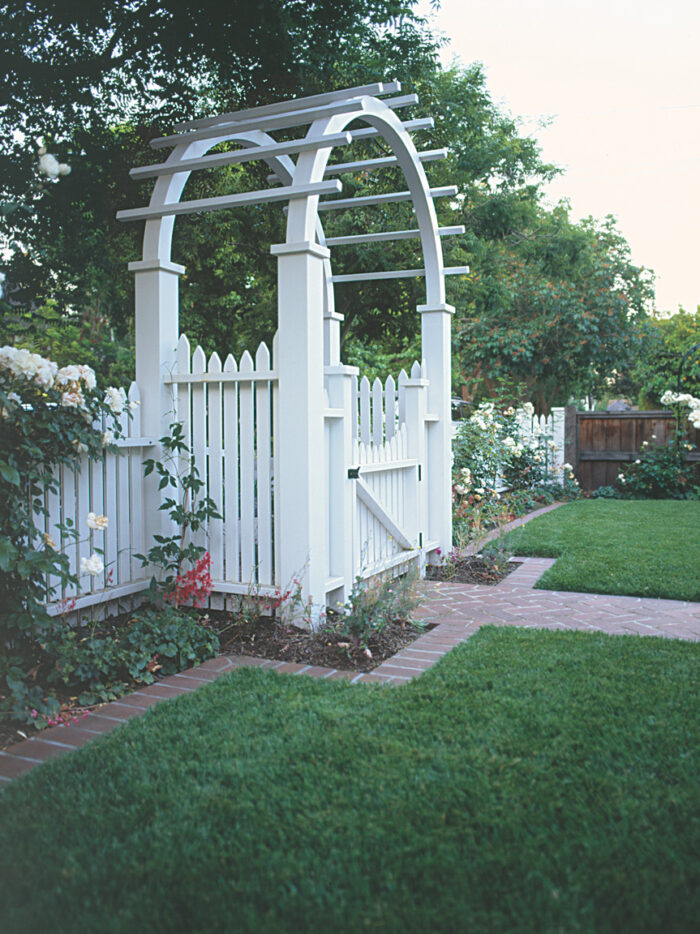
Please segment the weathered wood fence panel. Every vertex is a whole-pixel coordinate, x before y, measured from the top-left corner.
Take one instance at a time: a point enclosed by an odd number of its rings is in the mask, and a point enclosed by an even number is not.
[[[675,437],[676,423],[674,414],[666,410],[657,411],[601,412],[581,412],[574,406],[567,406],[565,416],[565,458],[573,467],[582,489],[591,490],[614,484],[623,465],[636,459],[644,442],[650,445],[665,445]],[[698,445],[700,441],[700,430],[690,428],[688,435],[690,442]],[[696,451],[688,455],[688,460],[700,460],[700,456]]]

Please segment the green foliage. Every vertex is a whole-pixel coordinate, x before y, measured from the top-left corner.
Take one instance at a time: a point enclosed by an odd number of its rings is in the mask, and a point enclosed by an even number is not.
[[[140,609],[122,625],[102,631],[98,626],[88,630],[58,627],[46,638],[44,649],[55,665],[51,680],[71,691],[80,692],[79,704],[91,704],[112,699],[125,692],[129,680],[148,685],[155,680],[156,674],[169,675],[190,667],[217,654],[219,647],[218,637],[181,609],[166,607]]]
[[[700,646],[689,642],[574,632],[554,632],[486,627],[406,686],[385,688],[244,669],[155,708],[107,735],[14,781],[0,796],[0,877],[3,881],[4,934],[69,930],[73,934],[129,934],[137,930],[255,934],[355,934],[359,931],[452,934],[459,931],[624,934],[686,934],[696,926],[698,882],[696,827],[698,718],[692,714]]]
[[[700,597],[700,581],[696,570],[700,553],[700,502],[665,500],[618,501],[602,498],[568,503],[507,534],[506,545],[516,554],[558,558],[555,565],[542,576],[536,586],[545,589],[615,594],[698,601]]]
[[[151,593],[155,596],[159,589],[166,599],[177,599],[177,594],[183,583],[183,564],[188,563],[196,567],[206,553],[206,548],[193,542],[191,535],[203,528],[210,519],[223,519],[211,497],[200,495],[207,483],[199,474],[194,457],[186,443],[182,423],[174,422],[169,426],[170,434],[158,439],[163,451],[163,459],[159,461],[152,458],[144,460],[144,475],[148,476],[154,473],[159,477],[158,490],[175,490],[175,496],[165,496],[159,508],[167,513],[176,530],[170,535],[154,535],[155,542],[145,555],[139,554],[135,555],[144,564],[158,565],[165,573],[158,582],[154,576],[151,582]]]
[[[368,641],[374,633],[380,633],[390,623],[401,620],[407,620],[418,602],[416,587],[417,576],[415,572],[409,572],[399,577],[387,580],[375,579],[367,583],[358,577],[355,581],[348,600],[327,624],[330,629],[348,640],[349,646],[356,650],[360,649],[371,657]]]
[[[105,437],[101,428],[103,415],[113,430],[112,440],[120,434],[121,426],[112,416],[124,412],[125,397],[111,388],[107,394],[97,388],[94,371],[84,365],[61,368],[45,358],[9,347],[0,349],[0,556],[0,635],[11,647],[26,636],[34,634],[49,621],[44,606],[46,599],[56,594],[56,588],[47,588],[46,575],[58,576],[61,589],[77,584],[77,579],[69,573],[68,559],[53,540],[53,534],[67,542],[80,537],[71,519],[45,534],[46,495],[58,492],[58,466],[77,471],[83,455],[99,460],[103,457]]]
[[[684,356],[696,344],[700,342],[700,305],[693,313],[680,309],[676,314],[666,317],[654,316],[647,323],[640,352],[631,371],[631,378],[637,389],[641,408],[662,408],[661,397],[670,387],[676,390],[679,367]],[[700,397],[700,347],[688,358],[683,366],[680,391]]]
[[[604,222],[586,221],[575,225],[569,220],[567,206],[561,205],[550,213],[537,208],[518,233],[490,245],[474,278],[465,313],[456,324],[456,344],[465,382],[478,397],[493,394],[494,384],[503,374],[522,382],[540,412],[547,413],[553,404],[566,402],[571,394],[596,394],[616,370],[629,370],[641,346],[640,322],[644,320],[653,295],[648,274],[631,264],[628,245],[609,216]]]
[[[649,445],[645,443],[639,453],[638,457],[632,464],[626,465],[618,477],[619,488],[624,496],[639,499],[696,499],[700,497],[700,471],[697,465],[687,460],[686,455],[696,449],[693,444],[674,439],[664,445]]]
[[[120,338],[109,324],[108,318],[93,308],[86,308],[80,315],[66,316],[58,311],[54,302],[29,312],[8,303],[0,301],[0,342],[26,348],[56,361],[59,366],[68,365],[73,359],[80,359],[98,373],[102,382],[118,386],[128,386],[134,378],[134,350],[132,336]]]

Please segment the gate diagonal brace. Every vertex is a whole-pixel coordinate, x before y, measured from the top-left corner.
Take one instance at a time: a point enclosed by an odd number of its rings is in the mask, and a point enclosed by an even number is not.
[[[414,550],[414,546],[379,501],[375,497],[371,489],[359,475],[359,468],[354,468],[358,472],[356,488],[357,497],[365,506],[386,529],[401,548],[408,551]]]

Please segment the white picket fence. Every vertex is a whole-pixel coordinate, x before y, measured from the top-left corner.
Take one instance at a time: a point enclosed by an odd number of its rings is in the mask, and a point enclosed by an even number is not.
[[[122,419],[126,436],[117,442],[119,453],[106,453],[103,461],[89,461],[87,457],[80,459],[78,471],[62,467],[57,470],[58,492],[46,495],[43,530],[68,557],[70,571],[80,579],[78,586],[71,585],[64,590],[60,589],[60,579],[50,576],[46,584],[55,590],[48,611],[54,614],[129,596],[143,590],[148,584],[150,573],[134,555],[148,548],[144,535],[143,508],[143,451],[152,448],[153,440],[141,436],[139,387],[133,382],[126,397],[134,405],[130,419]],[[98,575],[80,574],[81,560],[93,554],[96,548],[103,550],[104,572]],[[108,528],[103,531],[89,529],[85,521],[89,512],[108,517]],[[59,525],[71,526],[78,531],[78,541],[59,532]]]
[[[214,519],[195,538],[196,543],[206,547],[211,556],[211,575],[218,593],[266,592],[275,586],[275,532],[274,449],[277,379],[268,347],[261,342],[254,360],[248,351],[243,354],[238,364],[230,353],[222,364],[217,353],[212,354],[208,361],[200,346],[191,354],[189,340],[183,334],[178,344],[176,373],[168,380],[174,387],[177,418],[183,425],[185,438],[206,491],[216,504],[223,520]]]
[[[238,362],[229,354],[223,363],[216,352],[208,358],[200,346],[193,350],[184,334],[178,342],[175,371],[164,380],[171,388],[172,420],[182,423],[184,439],[204,486],[200,495],[210,495],[223,519],[213,519],[194,535],[194,542],[209,550],[214,588],[213,607],[221,606],[228,595],[269,594],[289,583],[280,579],[277,493],[278,379],[273,355],[262,342],[253,358],[246,350]],[[427,380],[422,365],[415,363],[410,376],[403,370],[397,381],[390,377],[383,383],[349,375],[348,403],[334,408],[326,401],[326,457],[327,497],[327,594],[346,584],[348,575],[366,578],[419,559],[429,525],[428,498],[421,494],[429,420],[427,413]],[[81,559],[104,547],[105,573],[93,577],[81,575],[79,588],[71,588],[53,599],[52,613],[131,597],[147,587],[155,570],[134,557],[153,545],[154,516],[146,514],[143,459],[164,456],[153,438],[142,438],[138,406],[119,445],[119,454],[108,453],[103,462],[82,461],[80,472],[60,471],[60,493],[49,498],[45,530],[59,544],[57,524],[71,520],[83,533],[77,546],[65,539],[59,545],[69,555],[72,571],[79,574]],[[88,512],[109,517],[106,531],[89,531],[85,523]],[[129,401],[139,403],[139,390],[134,382],[128,393]],[[190,468],[184,457],[177,466],[182,473]],[[342,562],[338,556],[351,554],[351,568]],[[343,483],[351,474],[355,483]]]

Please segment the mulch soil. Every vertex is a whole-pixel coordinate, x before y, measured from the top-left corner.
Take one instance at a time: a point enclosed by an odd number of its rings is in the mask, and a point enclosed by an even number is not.
[[[281,623],[266,616],[242,622],[240,616],[232,612],[200,609],[200,620],[219,636],[221,654],[254,656],[269,659],[358,672],[370,671],[418,638],[424,630],[405,620],[396,620],[368,638],[367,651],[359,646],[355,646],[333,630],[331,625],[327,631],[314,632]],[[460,557],[448,564],[427,568],[427,579],[486,584],[496,584],[519,565],[512,563],[499,568],[479,557]],[[32,728],[3,720],[0,724],[0,750],[36,733]],[[76,698],[60,695],[62,717],[67,724],[94,708],[76,707]],[[101,632],[122,626],[129,620],[130,613],[111,618],[100,625]],[[53,736],[61,727],[52,727],[43,731],[43,735]],[[144,685],[134,681],[129,686],[130,690],[137,690]]]
[[[460,555],[438,566],[428,566],[426,576],[428,580],[449,582],[493,585],[498,583],[520,566],[520,562],[495,563],[479,556]]]
[[[219,636],[222,654],[245,655],[331,668],[366,672],[371,670],[415,640],[424,630],[405,620],[397,620],[388,625],[379,633],[375,633],[369,638],[367,647],[369,654],[362,648],[353,646],[345,637],[331,631],[312,632],[292,626],[284,626],[272,619],[264,618],[248,623],[239,623],[233,614],[209,610],[206,615],[210,618],[207,623]]]

